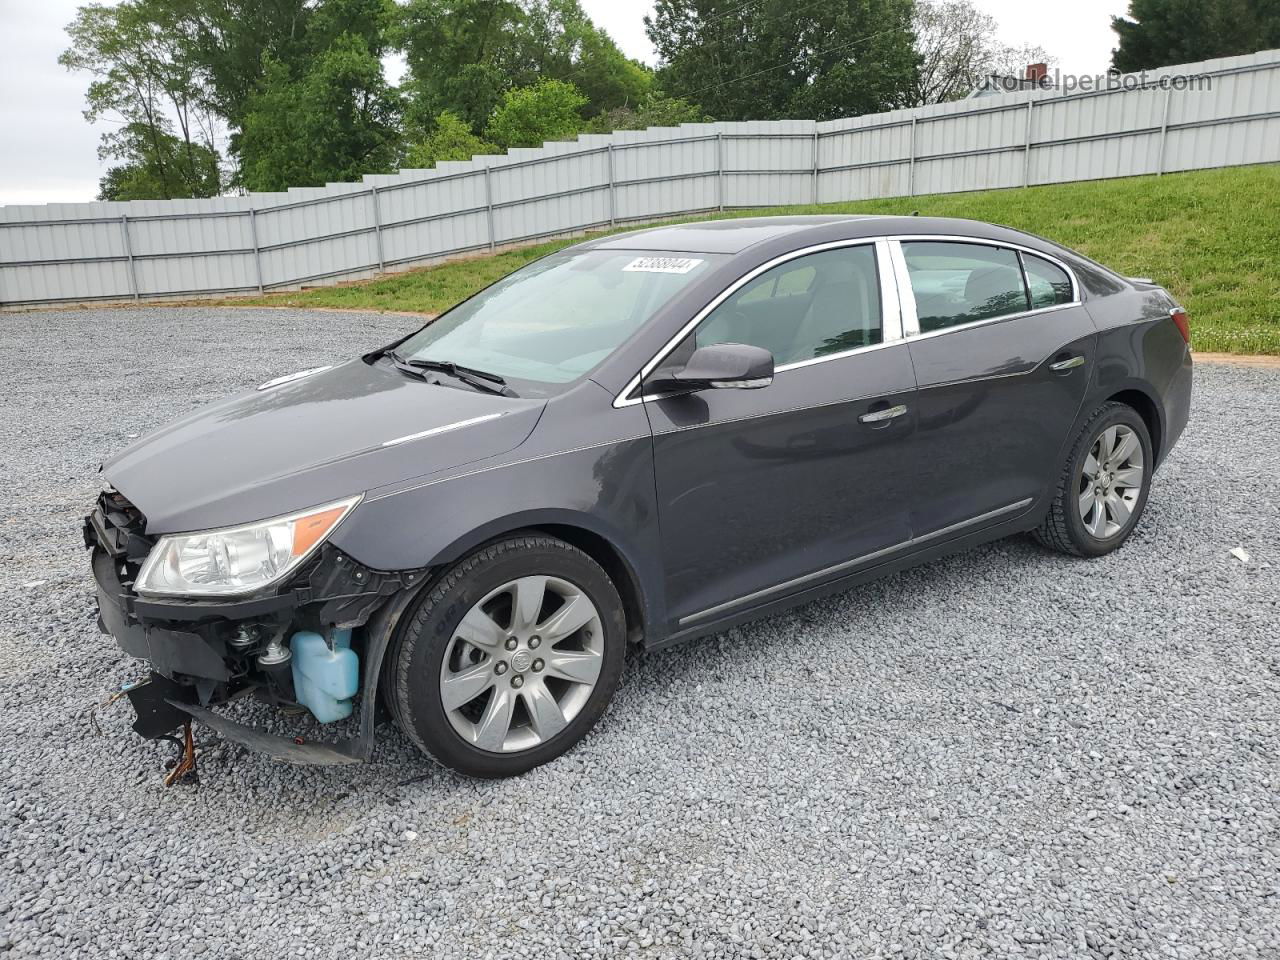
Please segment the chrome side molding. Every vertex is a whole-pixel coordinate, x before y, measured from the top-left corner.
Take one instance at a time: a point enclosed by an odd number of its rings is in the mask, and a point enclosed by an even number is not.
[[[680,618],[678,624],[683,626],[768,599],[774,595],[792,593],[806,586],[829,578],[884,557],[907,550],[1028,507],[1033,503],[1034,497],[1028,497],[1016,502],[902,542],[783,582],[719,604]]]

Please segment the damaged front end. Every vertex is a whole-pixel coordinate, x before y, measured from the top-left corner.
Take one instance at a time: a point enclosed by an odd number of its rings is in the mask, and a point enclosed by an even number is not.
[[[287,762],[327,764],[361,762],[371,755],[377,718],[377,681],[383,656],[397,621],[426,579],[425,571],[382,572],[366,568],[327,543],[321,544],[281,585],[244,598],[188,599],[139,595],[134,586],[157,540],[147,536],[145,516],[118,491],[107,490],[84,522],[85,545],[91,549],[101,631],[114,637],[124,653],[150,662],[151,679],[126,690],[137,715],[133,729],[148,739],[165,738],[194,717],[224,737]],[[249,696],[287,710],[309,710],[321,723],[342,719],[358,709],[358,732],[353,736],[330,744],[272,735],[221,716],[212,708]]]

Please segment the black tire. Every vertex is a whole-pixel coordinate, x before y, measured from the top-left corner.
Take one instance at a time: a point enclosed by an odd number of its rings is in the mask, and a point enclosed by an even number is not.
[[[1149,432],[1143,419],[1132,407],[1118,402],[1106,402],[1094,412],[1080,430],[1058,477],[1048,513],[1034,535],[1041,544],[1057,551],[1080,557],[1097,557],[1111,552],[1123,544],[1136,526],[1145,507],[1154,470],[1154,456]],[[1127,520],[1119,530],[1107,536],[1099,537],[1090,532],[1081,516],[1078,499],[1083,491],[1082,470],[1086,459],[1105,430],[1116,425],[1128,427],[1136,436],[1141,446],[1143,466],[1141,484]]]
[[[478,778],[496,778],[519,775],[564,753],[586,734],[605,710],[619,682],[625,657],[626,631],[624,610],[616,588],[604,570],[582,551],[560,540],[538,533],[511,536],[484,546],[452,567],[418,600],[411,614],[404,620],[387,657],[386,672],[389,706],[398,726],[417,747],[442,764],[461,773]],[[603,651],[598,678],[585,703],[560,732],[529,749],[502,753],[480,749],[454,729],[443,705],[439,682],[445,659],[462,618],[481,600],[507,582],[530,576],[548,576],[567,580],[587,595],[598,612],[603,634]]]

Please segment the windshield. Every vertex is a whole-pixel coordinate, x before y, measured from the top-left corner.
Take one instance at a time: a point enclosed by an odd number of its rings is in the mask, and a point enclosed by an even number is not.
[[[449,311],[397,347],[396,352],[407,360],[445,361],[509,378],[544,384],[562,384],[578,379],[598,365],[677,293],[725,258],[706,254],[668,254],[621,250],[589,250],[554,254],[526,266]]]

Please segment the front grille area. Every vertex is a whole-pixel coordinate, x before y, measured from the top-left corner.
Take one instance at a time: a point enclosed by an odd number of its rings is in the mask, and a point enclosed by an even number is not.
[[[119,492],[112,489],[103,491],[99,498],[99,505],[103,510],[107,520],[117,529],[133,534],[143,534],[146,524],[146,519],[138,508]]]
[[[154,540],[145,535],[146,519],[142,512],[122,494],[114,490],[105,490],[99,496],[97,506],[85,522],[85,539],[88,546],[100,546],[117,564],[123,579],[133,581],[140,566],[154,545]]]

